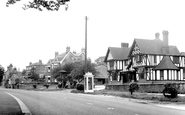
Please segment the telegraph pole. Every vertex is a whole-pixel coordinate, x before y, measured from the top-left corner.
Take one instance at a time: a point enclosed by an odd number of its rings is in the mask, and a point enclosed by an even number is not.
[[[85,74],[87,71],[87,21],[88,19],[86,15],[85,20]]]

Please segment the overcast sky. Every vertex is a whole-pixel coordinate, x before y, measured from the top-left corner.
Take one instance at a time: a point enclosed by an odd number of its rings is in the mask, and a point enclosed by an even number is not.
[[[0,63],[5,69],[11,63],[22,71],[31,61],[33,63],[42,60],[44,64],[50,59],[54,58],[55,51],[62,53],[66,51],[66,47],[70,46],[72,51],[80,52],[82,47],[85,47],[85,16],[88,16],[88,47],[87,54],[93,61],[101,56],[105,56],[107,51],[108,47],[120,47],[122,42],[128,42],[130,47],[134,39],[134,38],[153,39],[155,38],[155,33],[160,32],[160,39],[162,39],[162,30],[169,30],[169,44],[177,46],[180,52],[185,52],[184,42],[185,36],[185,0],[70,0],[68,11],[66,11],[64,6],[59,9],[61,10],[57,12],[45,11],[41,12],[34,9],[22,10],[23,2],[25,3],[29,0],[21,0],[23,1],[9,7],[4,6],[7,0],[0,0]]]

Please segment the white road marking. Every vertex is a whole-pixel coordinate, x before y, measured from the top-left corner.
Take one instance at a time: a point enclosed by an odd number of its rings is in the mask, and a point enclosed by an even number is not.
[[[13,97],[19,104],[22,111],[22,113],[24,113],[26,115],[32,115],[30,111],[27,107],[20,99],[9,93],[5,92],[7,94]]]
[[[106,109],[112,110],[115,108],[108,108]]]

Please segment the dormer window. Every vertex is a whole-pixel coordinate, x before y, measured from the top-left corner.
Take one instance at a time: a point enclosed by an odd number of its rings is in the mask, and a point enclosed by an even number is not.
[[[174,56],[173,59],[173,61],[175,64],[179,64],[179,57],[178,56]]]

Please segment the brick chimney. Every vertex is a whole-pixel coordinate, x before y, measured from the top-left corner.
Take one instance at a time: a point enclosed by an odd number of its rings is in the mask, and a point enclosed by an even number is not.
[[[168,40],[168,36],[169,32],[168,31],[164,31],[162,32],[163,34],[163,44],[164,46],[168,46],[169,45]]]
[[[121,47],[123,48],[124,47],[128,48],[129,47],[129,43],[121,43]]]
[[[60,54],[58,52],[55,52],[55,57],[56,57]]]
[[[70,51],[70,47],[68,45],[66,48],[66,54]]]
[[[155,39],[159,39],[159,35],[161,34],[157,33],[155,35]]]

